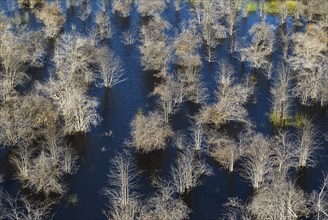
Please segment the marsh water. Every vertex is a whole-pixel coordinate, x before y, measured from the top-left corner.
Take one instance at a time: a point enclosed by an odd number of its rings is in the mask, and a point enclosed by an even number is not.
[[[79,155],[79,169],[77,173],[67,179],[69,189],[68,194],[54,209],[54,219],[106,219],[101,210],[106,209],[107,199],[101,194],[101,190],[108,184],[107,174],[110,168],[110,161],[117,152],[122,152],[125,146],[125,142],[130,138],[130,129],[129,125],[139,108],[146,112],[155,109],[155,97],[149,95],[152,91],[156,82],[152,72],[142,70],[140,63],[139,42],[129,46],[124,45],[121,40],[121,34],[129,30],[139,37],[139,29],[144,21],[139,15],[134,4],[131,16],[125,19],[116,14],[111,13],[110,1],[106,1],[109,16],[115,32],[112,38],[101,43],[113,51],[122,59],[126,74],[127,80],[111,89],[101,88],[94,86],[90,89],[90,95],[97,97],[99,104],[98,111],[102,118],[102,123],[85,135],[79,135],[68,137],[69,141]],[[192,211],[190,215],[191,219],[217,219],[222,216],[224,209],[223,205],[229,197],[238,197],[244,201],[248,199],[252,193],[252,189],[246,181],[237,172],[229,173],[221,167],[214,159],[205,156],[207,162],[214,171],[214,175],[202,179],[203,184],[190,192],[184,199]],[[219,63],[223,59],[231,63],[240,79],[245,75],[252,74],[256,81],[256,101],[248,103],[247,107],[250,118],[256,125],[256,130],[266,135],[272,135],[274,131],[269,120],[270,102],[270,89],[272,81],[267,79],[263,72],[253,70],[245,63],[240,62],[237,56],[229,53],[230,41],[228,37],[220,43],[215,50],[217,62],[208,63],[205,58],[206,51],[203,47],[199,49],[203,59],[201,70],[202,79],[208,88],[209,96],[209,103],[214,102],[215,78],[219,69]],[[137,191],[145,198],[156,190],[151,183],[159,177],[169,179],[169,173],[177,155],[177,151],[169,141],[167,149],[147,154],[134,153],[138,169],[142,171],[139,178]],[[310,192],[319,186],[323,171],[327,171],[328,165],[326,156],[328,147],[323,136],[321,150],[318,154],[318,165],[314,168],[309,168],[298,172],[294,175],[297,182],[306,192]],[[63,32],[71,32],[72,25],[76,25],[76,31],[86,36],[94,26],[95,13],[101,9],[101,0],[92,0],[92,13],[84,23],[79,17],[79,8],[66,8],[65,1],[62,1],[62,8],[66,16],[66,20]],[[175,11],[173,1],[169,1],[167,9],[163,12],[163,16],[172,26],[167,33],[172,39],[181,22],[190,19],[190,10],[191,4],[187,3],[179,12]],[[19,182],[14,179],[14,171],[8,162],[9,152],[1,148],[0,153],[0,173],[4,174],[4,189],[15,195],[20,188]],[[200,107],[191,103],[185,103],[171,119],[171,123],[175,131],[182,131],[187,133],[190,126],[189,115],[195,114]],[[304,107],[294,101],[294,113],[302,112],[310,115],[320,130],[325,133],[328,125],[326,109],[319,106]],[[278,18],[274,15],[267,14],[266,22],[274,25],[277,38],[274,46],[275,50],[272,59],[275,67],[279,65],[281,53],[279,39],[279,29],[285,28],[293,32],[305,27],[295,27],[293,18],[289,17],[286,25],[280,27]],[[246,18],[239,15],[236,30],[235,37],[245,37],[249,41],[248,30],[261,19],[258,12],[250,12]],[[52,43],[49,42],[48,66],[38,69],[29,70],[29,74],[36,80],[46,81],[48,76],[47,69],[51,62]],[[21,14],[30,13],[29,25],[30,29],[39,29],[41,25],[28,10],[21,10]],[[78,201],[76,205],[68,204],[67,197],[71,195],[77,195]],[[1,0],[0,7],[9,15],[14,13],[9,10],[5,0]],[[238,130],[235,124],[231,123],[227,127],[231,135]],[[103,135],[107,132],[112,132],[111,136]],[[277,74],[274,69],[273,79]]]

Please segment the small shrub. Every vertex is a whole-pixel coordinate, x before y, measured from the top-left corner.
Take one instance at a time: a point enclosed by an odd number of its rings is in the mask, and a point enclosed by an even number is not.
[[[70,205],[77,206],[77,205],[79,201],[77,194],[69,194],[67,197],[67,203]]]

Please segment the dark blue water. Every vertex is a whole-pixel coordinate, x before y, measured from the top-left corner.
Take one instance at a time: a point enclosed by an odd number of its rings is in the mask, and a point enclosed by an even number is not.
[[[101,43],[107,46],[121,58],[126,72],[127,80],[111,89],[93,87],[90,91],[91,95],[97,97],[99,104],[98,111],[103,119],[100,125],[84,136],[78,136],[69,137],[69,141],[79,154],[79,171],[67,180],[70,189],[68,194],[77,194],[79,200],[77,206],[67,205],[64,198],[60,205],[54,207],[55,219],[104,219],[102,212],[106,207],[106,199],[100,192],[108,183],[107,174],[110,168],[110,159],[118,152],[122,152],[125,146],[124,142],[130,138],[130,130],[129,125],[135,114],[140,107],[145,113],[154,109],[155,98],[149,96],[154,87],[155,79],[152,72],[143,72],[140,64],[139,41],[131,46],[125,46],[121,41],[121,34],[128,30],[139,36],[139,29],[144,21],[139,16],[134,5],[130,17],[125,19],[116,14],[112,14],[110,5],[107,0],[107,12],[110,17],[115,32],[112,38]],[[206,161],[213,169],[214,175],[203,179],[203,184],[190,192],[185,199],[192,212],[189,216],[193,219],[216,219],[222,216],[223,206],[228,197],[238,197],[245,201],[251,196],[252,190],[248,183],[243,180],[237,172],[229,173],[224,170],[212,158],[206,157]],[[226,38],[215,50],[217,62],[223,59],[232,64],[240,80],[245,76],[254,74],[256,81],[256,103],[248,103],[247,107],[251,120],[255,123],[257,131],[269,136],[274,133],[268,117],[270,109],[270,88],[272,81],[267,79],[263,72],[253,70],[246,64],[239,61],[237,54],[229,54],[230,39]],[[171,168],[176,158],[177,152],[169,143],[169,147],[164,151],[158,151],[146,155],[134,153],[138,168],[143,171],[139,179],[138,192],[146,196],[155,191],[151,185],[150,176],[157,175],[167,179]],[[92,4],[92,15],[84,22],[79,19],[79,8],[73,8],[67,9],[63,0],[62,6],[66,19],[64,26],[64,32],[70,32],[74,23],[78,32],[83,35],[87,35],[94,26],[95,13],[100,9],[101,0],[94,0]],[[298,178],[298,182],[305,191],[310,192],[320,184],[319,180],[322,176],[322,171],[328,168],[327,157],[327,147],[325,141],[322,137],[322,149],[319,154],[317,167],[308,169],[301,173]],[[168,7],[163,13],[163,17],[172,24],[172,28],[166,32],[172,39],[175,31],[179,27],[179,23],[190,18],[189,8],[191,7],[189,3],[179,12],[174,11],[173,1],[169,2]],[[188,115],[197,113],[199,107],[189,103],[185,103],[177,114],[172,117],[171,123],[175,131],[182,131],[187,134],[190,123]],[[5,175],[4,188],[12,194],[16,193],[19,188],[19,183],[13,179],[13,170],[8,161],[8,152],[0,148],[0,172]],[[219,62],[209,63],[204,58],[201,70],[202,78],[208,89],[210,96],[208,102],[211,103],[215,100],[213,95],[216,85],[215,79],[216,73],[219,69]],[[318,106],[308,107],[303,107],[295,102],[294,111],[304,112],[313,117],[314,122],[321,131],[327,131],[328,125],[326,109]],[[254,24],[260,20],[259,13],[252,13],[246,18],[238,17],[236,36],[240,38],[246,36],[249,41],[248,31]],[[47,67],[28,71],[37,80],[46,80],[48,76]],[[281,53],[279,40],[275,44],[276,49],[272,57],[275,68],[279,64]],[[276,36],[279,37],[278,18],[268,14],[266,21],[271,24],[275,25]],[[42,26],[32,15],[28,25],[32,29],[37,29]],[[292,18],[289,18],[286,27],[291,33],[295,31]],[[0,8],[7,9],[5,1],[0,1]],[[109,137],[101,134],[112,130],[113,135]],[[230,133],[236,132],[234,125],[228,127]],[[205,57],[206,51],[201,48],[200,51]],[[49,54],[53,48],[49,43]],[[101,151],[102,146],[106,148],[106,152]],[[278,73],[274,69],[273,78]],[[5,12],[9,15],[13,15],[13,12]]]

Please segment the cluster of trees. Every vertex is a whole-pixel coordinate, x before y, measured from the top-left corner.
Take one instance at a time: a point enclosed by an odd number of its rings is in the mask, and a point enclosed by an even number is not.
[[[310,217],[314,219],[327,219],[327,191],[328,193],[327,184],[327,175],[325,175],[321,185],[318,190],[314,190],[311,194],[307,195],[295,185],[294,181],[286,179],[276,179],[270,183],[258,189],[252,199],[249,203],[244,203],[237,198],[230,198],[228,202],[225,204],[227,211],[225,214],[224,219],[296,219]]]
[[[24,189],[28,189],[28,193],[19,193],[14,197],[1,190],[0,219],[44,219],[50,216],[51,207],[65,195],[68,190],[66,176],[75,174],[78,169],[78,157],[75,151],[67,141],[67,136],[79,133],[86,133],[101,122],[101,118],[97,112],[98,100],[94,97],[90,96],[88,91],[92,85],[110,88],[125,80],[123,67],[121,61],[108,47],[101,45],[100,40],[111,37],[111,27],[107,16],[101,17],[101,12],[96,18],[95,35],[87,36],[82,36],[74,30],[70,33],[62,33],[62,27],[65,21],[65,17],[62,12],[58,1],[49,3],[44,1],[18,1],[20,7],[30,7],[32,12],[43,24],[42,30],[31,31],[24,24],[13,26],[10,21],[5,15],[1,15],[0,44],[0,146],[9,152],[9,160],[15,171],[14,175]],[[45,66],[49,48],[47,44],[49,39],[54,40],[54,47],[49,68],[50,77],[44,82],[33,79],[33,73],[28,75],[27,71]],[[86,3],[82,0],[81,7]]]
[[[253,25],[249,31],[250,42],[246,44],[234,36],[240,2],[231,0],[223,3],[216,1],[194,1],[191,10],[192,16],[189,22],[184,22],[170,44],[164,30],[169,26],[160,14],[161,10],[155,14],[147,14],[149,21],[141,28],[141,62],[145,70],[152,70],[159,79],[152,94],[157,95],[157,109],[145,116],[138,112],[131,124],[132,147],[141,152],[146,153],[166,147],[168,139],[173,139],[180,152],[175,166],[171,167],[172,184],[178,194],[187,192],[197,185],[201,175],[210,175],[210,169],[200,157],[205,151],[230,172],[234,172],[236,162],[240,163],[240,174],[254,187],[254,194],[248,203],[242,203],[236,198],[231,198],[226,205],[229,209],[226,219],[296,219],[309,216],[328,217],[324,209],[327,190],[326,177],[320,190],[323,195],[319,199],[318,192],[309,195],[299,188],[291,176],[292,171],[316,165],[316,152],[320,148],[318,130],[308,118],[304,117],[297,123],[291,122],[294,97],[298,98],[299,102],[304,105],[319,103],[324,106],[326,102],[327,68],[327,45],[326,12],[314,11],[306,7],[315,4],[326,7],[328,2],[318,1],[296,2],[293,10],[287,8],[287,3],[283,0],[278,8],[281,25],[285,25],[288,15],[295,15],[295,24],[300,26],[302,17],[309,20],[304,32],[289,33],[281,30],[282,60],[276,71],[273,65],[272,58],[276,42],[276,28],[265,21],[264,7],[262,8],[263,17],[260,22]],[[212,50],[220,43],[220,39],[225,38],[227,32],[230,37],[230,53],[238,53],[241,62],[246,62],[251,68],[262,71],[273,82],[271,87],[272,103],[270,118],[273,124],[277,129],[273,137],[267,137],[254,131],[254,125],[248,117],[246,105],[255,92],[255,82],[247,77],[238,81],[232,66],[220,60],[220,70],[217,75],[217,88],[215,93],[216,103],[206,104],[206,89],[202,83],[199,72],[202,60],[199,50],[203,43],[207,49],[206,57],[208,62],[212,62],[213,58]],[[200,111],[192,119],[190,134],[186,136],[182,134],[173,135],[170,125],[170,117],[176,113],[185,101],[201,104]],[[222,128],[231,121],[243,124],[245,128],[237,138],[230,137]],[[152,55],[146,53],[146,47],[154,48]],[[290,132],[290,126],[295,126],[296,134]],[[271,79],[273,72],[277,72],[277,76]],[[154,30],[151,36],[148,30]],[[263,1],[260,6],[265,7]],[[144,16],[144,12],[138,11]]]
[[[176,192],[183,193],[186,189],[184,188],[179,192],[176,184],[181,185],[181,183],[166,181],[163,180],[157,184],[157,189],[155,193],[147,198],[143,202],[140,195],[135,192],[137,185],[138,172],[135,163],[132,158],[131,153],[126,152],[115,156],[112,162],[113,167],[111,169],[109,175],[109,182],[108,187],[105,188],[103,192],[109,201],[108,208],[104,213],[108,219],[113,219],[117,220],[124,219],[161,219],[168,220],[173,218],[178,219],[187,219],[190,212],[190,210],[180,197],[176,196]],[[184,186],[193,187],[196,182],[183,183]],[[173,176],[183,178],[183,173],[173,173]],[[193,177],[189,177],[188,180],[193,181],[197,181],[197,176]],[[191,155],[184,159],[188,160],[194,157]],[[185,163],[190,163],[189,161],[185,161]],[[189,171],[193,173],[197,171]]]
[[[298,1],[290,8],[287,1],[281,0],[278,4],[278,14],[280,21],[280,39],[276,41],[276,28],[265,21],[264,0],[259,1],[261,20],[251,27],[245,39],[236,37],[237,23],[242,1],[238,0],[195,0],[190,3],[190,19],[181,23],[173,37],[169,37],[168,32],[172,27],[163,14],[170,2],[163,0],[112,0],[110,13],[116,13],[125,18],[130,16],[134,4],[143,21],[140,28],[140,61],[144,71],[152,71],[158,80],[151,95],[156,97],[156,109],[150,112],[138,111],[130,124],[131,137],[127,145],[139,152],[145,153],[166,148],[171,140],[178,150],[178,155],[167,179],[159,181],[156,193],[144,199],[135,192],[139,173],[130,153],[126,152],[115,156],[109,176],[109,186],[103,190],[109,201],[108,208],[104,213],[108,219],[173,219],[186,219],[191,211],[184,202],[182,196],[201,184],[202,177],[214,173],[204,159],[205,154],[211,156],[224,168],[235,173],[236,162],[242,168],[237,171],[253,186],[254,192],[249,201],[243,202],[236,198],[230,198],[227,204],[226,219],[297,219],[310,216],[320,219],[328,218],[328,179],[326,174],[321,187],[309,195],[298,187],[292,177],[293,171],[316,165],[316,151],[320,148],[318,128],[306,117],[298,124],[291,122],[294,96],[303,106],[318,103],[324,107],[328,102],[327,78],[328,56],[328,0],[310,0]],[[102,121],[97,111],[98,101],[88,93],[91,86],[99,86],[110,88],[126,80],[122,61],[103,43],[114,35],[105,0],[101,4],[101,10],[95,14],[94,27],[90,36],[83,36],[72,26],[72,33],[62,33],[65,17],[59,1],[31,0],[18,0],[18,6],[29,8],[31,13],[42,23],[42,30],[31,31],[25,25],[13,25],[4,14],[0,14],[0,144],[10,152],[10,162],[15,170],[15,176],[24,188],[29,189],[32,194],[12,197],[1,190],[0,199],[0,219],[42,219],[50,215],[50,207],[67,192],[66,176],[74,174],[78,168],[76,152],[68,143],[66,137],[78,133],[86,133]],[[215,51],[221,40],[230,37],[229,53],[236,55],[251,68],[262,72],[273,82],[270,90],[272,103],[270,118],[276,130],[272,138],[256,132],[255,126],[249,117],[246,106],[255,93],[257,83],[247,76],[239,80],[233,67],[223,60],[218,61],[220,67],[216,74],[215,101],[209,104],[207,97],[207,89],[202,81],[201,70],[203,59],[210,63],[216,61]],[[199,111],[192,117],[188,133],[174,132],[171,123],[172,118],[186,102],[197,104]],[[28,70],[43,67],[49,48],[47,43],[50,39],[54,44],[49,78],[44,82],[32,81],[33,75],[27,74]],[[84,23],[92,13],[91,0],[66,0],[66,7],[79,7],[79,17]],[[307,25],[302,32],[289,33],[286,29],[286,23],[289,15],[294,15],[295,25]],[[244,129],[237,137],[232,137],[224,127],[232,122],[242,125]],[[282,60],[277,68],[273,66],[272,58],[277,42],[281,43]],[[124,45],[132,45],[136,40],[134,34],[128,31],[121,34]],[[187,2],[183,0],[174,0],[175,10],[178,14]],[[277,71],[277,77],[271,74]]]

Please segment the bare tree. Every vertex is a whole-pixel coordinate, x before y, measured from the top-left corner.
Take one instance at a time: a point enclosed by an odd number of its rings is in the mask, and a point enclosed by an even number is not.
[[[207,142],[206,137],[206,133],[205,124],[196,116],[193,121],[191,127],[190,132],[191,130],[191,138],[192,142],[191,144],[194,148],[195,151],[200,151],[206,148]]]
[[[179,93],[180,91],[180,86],[173,76],[167,74],[167,76],[165,77],[163,82],[156,86],[152,94],[157,96],[159,97],[158,101],[158,105],[163,113],[165,123],[169,123],[169,116],[170,116],[175,113],[177,109],[181,103],[181,98]]]
[[[254,217],[250,212],[248,209],[248,208],[247,204],[244,204],[240,199],[236,198],[228,198],[228,202],[224,204],[224,206],[226,210],[224,214],[223,220],[250,220],[254,219]]]
[[[142,35],[141,41],[142,45],[140,47],[141,59],[141,63],[145,70],[152,70],[159,71],[166,67],[170,57],[170,49],[168,45],[168,38],[164,32],[170,26],[168,22],[161,18],[160,15],[157,15],[153,18],[146,24],[141,27],[141,37]]]
[[[1,124],[0,125],[0,141],[3,146],[12,146],[19,145],[27,143],[31,143],[35,138],[35,134],[32,126],[31,126],[33,119],[29,116],[27,112],[21,111],[20,106],[21,108],[21,104],[17,101],[11,101],[11,102],[2,107],[0,111]]]
[[[222,62],[220,76],[217,80],[218,87],[215,95],[217,100],[215,104],[209,106],[205,106],[201,111],[202,120],[208,124],[212,124],[218,127],[230,121],[234,121],[243,123],[250,124],[248,118],[247,110],[244,105],[246,104],[249,98],[253,94],[254,88],[254,84],[248,80],[247,78],[243,84],[235,82],[234,71],[231,66],[226,63]]]
[[[295,71],[297,81],[295,91],[296,97],[298,97],[303,105],[310,105],[314,102],[320,101],[320,86],[321,80],[327,80],[323,77],[326,75],[325,72],[324,64],[326,64],[326,58],[325,54],[328,49],[327,45],[328,39],[328,34],[319,26],[314,24],[310,24],[304,33],[297,33],[293,35],[293,44],[294,42],[293,54],[289,61],[291,65],[292,70]]]
[[[0,143],[4,146],[8,147],[19,146],[27,146],[42,136],[43,132],[47,130],[47,128],[52,126],[56,123],[57,117],[56,111],[50,101],[36,94],[32,93],[31,95],[23,96],[11,101],[4,104],[0,109],[0,118],[1,122],[0,127]]]
[[[114,12],[118,12],[123,17],[128,17],[130,14],[132,7],[133,0],[115,0],[113,1],[112,2],[112,11]]]
[[[157,112],[152,112],[145,116],[142,111],[139,111],[131,123],[131,132],[132,140],[130,144],[138,150],[142,152],[147,153],[151,151],[160,149],[164,149],[166,145],[166,140],[174,134],[170,125],[164,121],[163,116]]]
[[[295,143],[291,134],[287,131],[279,130],[277,135],[274,137],[272,146],[273,154],[273,158],[272,156],[273,162],[273,166],[280,175],[284,177],[287,176],[288,171],[293,167],[297,167],[297,150],[295,147]]]
[[[290,46],[290,32],[287,30],[281,30],[280,33],[280,39],[279,39],[281,43],[282,50],[282,54],[283,60],[285,63],[287,60],[288,53]]]
[[[59,4],[55,3],[45,3],[45,4],[41,10],[41,11],[36,14],[37,18],[41,20],[44,24],[45,25],[44,32],[47,38],[56,38],[58,35],[65,21],[65,16],[63,15]]]
[[[309,119],[306,119],[302,126],[298,129],[298,138],[297,142],[298,146],[298,163],[299,167],[302,167],[315,166],[316,163],[315,154],[319,147],[318,132],[317,128],[314,125]]]
[[[201,65],[201,58],[197,50],[200,45],[201,41],[201,38],[197,35],[194,34],[192,29],[190,27],[188,28],[184,25],[182,25],[181,30],[181,31],[177,37],[176,36],[173,43],[174,53],[174,63],[182,67],[196,67]]]
[[[73,174],[77,171],[76,162],[77,158],[74,153],[66,144],[61,137],[56,134],[50,134],[41,148],[24,146],[16,149],[13,151],[13,155],[10,160],[17,172],[17,179],[22,183],[23,187],[32,189],[36,193],[42,193],[49,196],[52,193],[63,195],[66,191],[66,187],[63,181],[64,176]]]
[[[166,8],[167,7],[165,1],[161,0],[154,0],[150,1],[146,0],[138,0],[136,1],[137,5],[137,9],[140,14],[145,17],[158,15],[162,13]]]
[[[99,11],[96,15],[95,22],[97,26],[96,29],[96,34],[99,35],[101,40],[105,39],[109,39],[112,37],[113,33],[112,26],[108,16],[107,17],[106,12],[102,11]]]
[[[286,121],[290,118],[292,104],[293,98],[292,100],[291,87],[291,81],[292,79],[291,74],[289,68],[285,66],[282,64],[279,70],[279,74],[277,79],[275,79],[273,84],[273,88],[271,88],[272,100],[272,108],[270,116],[270,118],[274,125],[284,125]]]
[[[313,191],[313,192],[310,196],[310,200],[312,212],[314,216],[317,220],[324,219],[324,220],[328,219],[328,176],[326,175],[325,174],[321,185],[319,190],[317,191]]]
[[[155,194],[150,197],[144,205],[142,213],[139,219],[152,220],[169,220],[173,218],[179,220],[188,219],[188,215],[190,211],[188,207],[180,197],[176,197],[174,187],[169,183],[161,183],[158,189]]]
[[[4,12],[0,12],[0,29],[3,30],[8,30],[9,28],[9,24],[8,19],[4,14]]]
[[[76,34],[63,34],[55,49],[53,61],[55,65],[55,76],[59,79],[65,82],[73,88],[80,88],[85,91],[88,85],[94,81],[96,77],[91,67],[97,63],[97,52],[96,43],[94,39],[80,36]]]
[[[97,69],[102,80],[102,85],[107,88],[111,88],[116,85],[126,80],[124,77],[125,72],[122,66],[122,63],[120,59],[116,56],[115,56],[113,52],[106,48],[101,48],[99,51],[98,60],[99,58]]]
[[[1,101],[5,102],[17,96],[16,87],[25,83],[29,77],[25,72],[28,67],[38,67],[42,66],[43,62],[44,48],[44,42],[42,38],[41,33],[28,31],[23,28],[16,31],[7,30],[1,31],[0,36],[0,63],[2,67],[2,72],[0,68],[0,97]]]
[[[305,6],[305,14],[308,20],[310,21],[317,20],[319,17],[319,20],[324,21],[325,24],[327,24],[328,18],[327,10],[328,6],[327,2],[323,0],[317,0],[309,1],[311,0],[306,0],[305,2],[304,0]]]
[[[287,3],[285,0],[281,0],[281,2],[279,2],[278,7],[278,13],[280,20],[280,24],[285,24],[287,19],[288,14],[289,16],[289,11]]]
[[[238,13],[239,0],[228,0],[227,2],[226,0],[222,6],[225,8],[220,9],[224,11],[226,17],[227,27],[228,25],[227,32],[229,33],[230,37],[234,34]]]
[[[185,149],[182,153],[179,154],[175,167],[172,166],[171,170],[172,182],[176,191],[181,194],[188,192],[193,188],[197,186],[201,183],[199,178],[204,175],[211,175],[212,171],[210,167],[205,163],[205,161],[197,158],[193,150],[189,149]]]
[[[89,18],[92,12],[92,8],[90,0],[79,0],[80,11],[79,12],[79,18],[84,22]]]
[[[64,118],[64,127],[65,133],[70,134],[77,133],[75,132],[80,132],[84,133],[89,132],[92,126],[96,126],[101,122],[101,118],[98,114],[96,109],[99,104],[95,97],[90,97],[80,93],[81,92],[73,89],[63,101],[64,105],[59,109],[62,114]]]
[[[272,150],[270,147],[271,144],[269,140],[261,134],[251,134],[246,135],[244,142],[242,146],[245,148],[245,155],[243,159],[241,175],[246,179],[251,182],[254,189],[257,189],[263,185],[271,173],[272,169]]]
[[[126,219],[136,219],[139,213],[141,208],[141,204],[136,193],[134,191],[136,187],[136,183],[138,174],[133,159],[129,153],[123,153],[115,156],[112,161],[113,168],[108,175],[109,179],[109,186],[104,189],[103,194],[108,198],[109,202],[109,210],[104,212],[108,220],[109,219],[113,219],[117,220]]]
[[[274,31],[274,27],[264,22],[259,22],[261,23],[254,24],[250,30],[249,31],[252,37],[252,41],[250,45],[248,47],[240,49],[241,56],[244,57],[247,62],[249,62],[250,66],[257,69],[262,68],[266,68],[270,63],[268,57],[272,54],[273,50],[273,46],[275,39]]]
[[[234,165],[236,161],[240,159],[243,154],[243,152],[240,146],[236,141],[225,134],[217,133],[210,133],[208,143],[210,147],[210,155],[217,161],[226,169],[230,172],[234,172]]]
[[[199,26],[204,40],[207,46],[208,51],[207,54],[207,58],[208,62],[213,62],[213,56],[212,49],[216,47],[219,43],[219,40],[226,37],[226,32],[225,28],[221,23],[221,19],[223,18],[224,14],[221,9],[220,2],[213,0],[206,1],[195,1],[194,8],[192,11],[196,14],[196,20]]]
[[[202,81],[202,77],[200,73],[200,68],[198,67],[189,66],[189,67],[179,69],[177,72],[177,79],[179,84],[180,92],[179,91],[180,97],[180,102],[183,102],[183,98],[191,102],[199,104],[202,104],[206,102],[208,98],[208,95],[206,86]]]
[[[136,37],[134,33],[129,30],[127,31],[122,33],[122,41],[124,45],[133,45],[136,41]]]
[[[301,1],[297,1],[295,5],[294,12],[294,16],[296,21],[296,25],[300,26],[301,24],[300,20],[301,16],[305,14],[305,8],[306,10],[304,3]]]
[[[7,193],[3,194],[3,199],[4,205],[0,207],[0,216],[3,215],[3,219],[14,220],[44,220],[52,217],[50,213],[52,207],[56,202],[55,200],[48,198],[44,199],[36,200],[30,197],[28,197],[18,194],[14,198]]]
[[[292,220],[292,219],[296,220],[302,217],[306,217],[308,214],[307,201],[303,191],[295,186],[291,181],[283,180],[279,180],[270,185],[266,185],[261,188],[259,188],[249,205],[249,209],[256,219],[271,219]]]
[[[56,106],[59,113],[62,118],[64,123],[63,128],[66,134],[71,134],[80,132],[83,133],[89,132],[92,126],[97,126],[102,119],[97,112],[98,102],[96,98],[88,96],[82,91],[78,88],[73,88],[67,81],[61,80],[55,80],[50,78],[47,84],[39,85],[41,91],[50,98]]]

